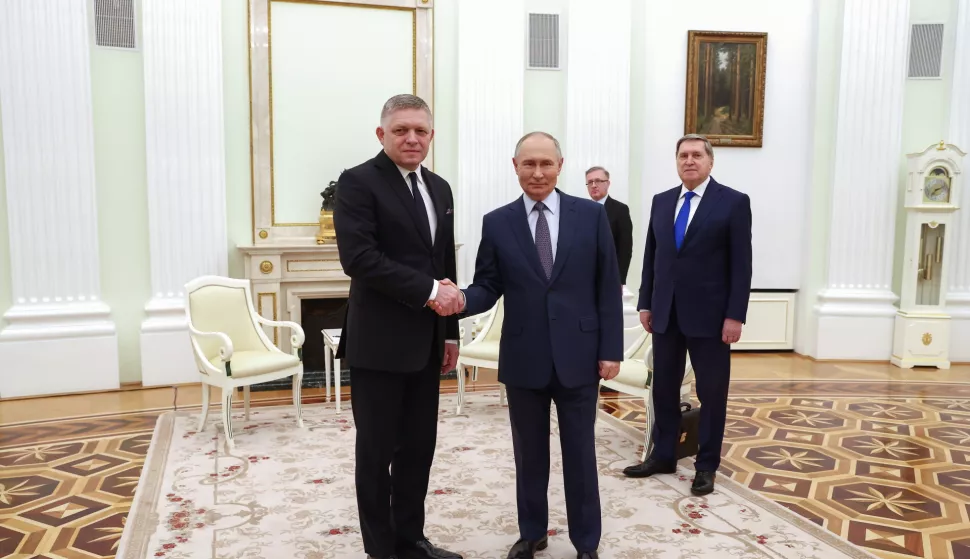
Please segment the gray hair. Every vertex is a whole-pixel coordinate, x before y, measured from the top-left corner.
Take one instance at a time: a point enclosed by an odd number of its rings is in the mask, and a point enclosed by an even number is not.
[[[591,173],[597,171],[602,171],[605,175],[608,180],[610,178],[610,174],[608,170],[601,166],[594,166],[590,168],[585,172],[585,176],[587,176]]]
[[[562,152],[560,144],[557,139],[550,134],[540,131],[533,131],[523,136],[516,144],[514,153],[514,157],[517,158],[522,144],[529,138],[533,136],[541,136],[546,138],[552,140],[555,146],[559,160],[562,159]]]
[[[687,134],[679,139],[676,146],[675,155],[679,153],[679,149],[682,143],[689,141],[699,141],[703,142],[706,153],[713,159],[714,155],[712,145],[708,139],[704,136],[699,134]]]
[[[380,120],[382,127],[389,116],[396,111],[408,109],[420,109],[426,111],[430,120],[433,125],[433,118],[431,110],[427,103],[419,97],[409,94],[400,94],[392,97],[386,101],[382,109]]]

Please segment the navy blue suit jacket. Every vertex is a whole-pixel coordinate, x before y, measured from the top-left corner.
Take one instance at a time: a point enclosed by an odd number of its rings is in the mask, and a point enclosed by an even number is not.
[[[721,337],[725,317],[745,323],[752,276],[751,213],[749,196],[718,183],[712,177],[687,230],[681,249],[676,248],[674,230],[676,204],[680,196],[681,185],[656,195],[653,200],[646,241],[638,309],[652,311],[652,327],[655,332],[666,333],[671,312],[675,312],[680,331],[691,337]]]
[[[616,251],[605,210],[601,204],[560,193],[560,216],[558,245],[551,279],[546,279],[530,229],[522,197],[485,215],[477,258],[474,282],[464,292],[466,300],[465,315],[479,314],[493,308],[499,297],[504,296],[504,317],[499,358],[499,381],[506,385],[530,389],[546,388],[555,373],[564,387],[571,388],[599,382],[598,361],[623,361],[623,326],[621,286]]]

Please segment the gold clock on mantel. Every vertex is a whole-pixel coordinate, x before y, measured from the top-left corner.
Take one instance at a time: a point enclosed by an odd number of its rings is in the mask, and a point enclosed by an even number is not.
[[[900,367],[928,366],[949,369],[950,317],[946,312],[947,274],[949,259],[953,257],[949,248],[954,215],[959,209],[958,201],[961,194],[963,165],[965,153],[956,146],[942,142],[927,147],[923,152],[908,155],[908,172],[905,197],[906,225],[900,304],[895,321],[892,363]]]

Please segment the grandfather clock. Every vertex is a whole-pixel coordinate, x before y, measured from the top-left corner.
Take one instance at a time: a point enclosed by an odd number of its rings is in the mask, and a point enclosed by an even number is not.
[[[942,142],[921,152],[908,155],[908,174],[905,199],[906,228],[900,304],[895,321],[892,364],[904,368],[919,366],[934,366],[940,369],[949,369],[950,319],[945,310],[949,261],[953,256],[948,240],[953,236],[951,224],[962,194],[962,167],[965,154],[958,147]]]

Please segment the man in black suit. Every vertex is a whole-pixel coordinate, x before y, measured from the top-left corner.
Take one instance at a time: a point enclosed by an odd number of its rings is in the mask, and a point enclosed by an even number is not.
[[[616,249],[616,254],[619,266],[621,284],[625,287],[627,275],[632,258],[633,236],[633,226],[629,206],[609,196],[610,178],[609,171],[600,166],[595,166],[586,171],[586,184],[590,197],[595,201],[604,205]]]
[[[424,537],[425,501],[436,442],[440,374],[455,367],[458,354],[458,325],[456,317],[441,318],[430,306],[458,310],[459,294],[454,286],[440,284],[438,280],[456,280],[453,201],[449,183],[422,166],[433,137],[432,115],[425,101],[412,95],[398,95],[385,102],[376,134],[384,149],[372,159],[339,175],[334,216],[340,262],[351,281],[348,308],[336,357],[345,359],[350,367],[352,409],[357,431],[355,480],[362,537],[366,554],[375,559],[399,558],[460,559],[460,555],[435,547]]]
[[[749,196],[719,183],[710,176],[714,158],[712,146],[705,137],[691,134],[679,139],[676,150],[677,168],[683,184],[656,195],[653,200],[647,234],[638,307],[642,325],[653,337],[655,371],[652,390],[655,413],[654,448],[645,462],[626,468],[623,473],[631,477],[645,477],[658,473],[673,473],[676,469],[676,451],[681,419],[679,392],[685,371],[687,352],[695,371],[697,394],[700,401],[699,449],[695,461],[696,474],[691,489],[694,495],[710,494],[714,489],[715,473],[720,464],[730,377],[730,346],[739,340],[748,306],[752,276],[752,217]]]

